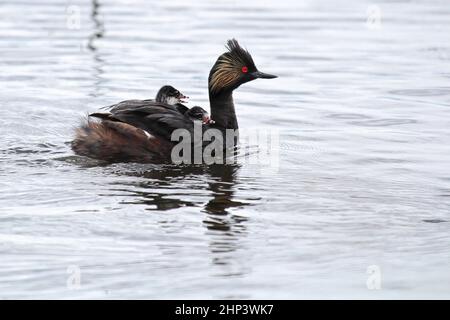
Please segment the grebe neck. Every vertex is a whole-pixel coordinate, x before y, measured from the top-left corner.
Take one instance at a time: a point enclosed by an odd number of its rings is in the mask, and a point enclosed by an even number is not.
[[[210,105],[211,109],[211,118],[215,121],[216,125],[226,129],[238,129],[238,123],[236,115],[235,110],[232,93],[232,90],[228,91],[228,90],[216,94],[216,93],[209,92]]]

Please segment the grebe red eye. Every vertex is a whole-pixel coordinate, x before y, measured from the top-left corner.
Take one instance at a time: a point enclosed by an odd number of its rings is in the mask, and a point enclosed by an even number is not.
[[[241,69],[243,73],[247,73],[248,72],[248,68],[245,66],[243,67],[241,68],[243,69]]]

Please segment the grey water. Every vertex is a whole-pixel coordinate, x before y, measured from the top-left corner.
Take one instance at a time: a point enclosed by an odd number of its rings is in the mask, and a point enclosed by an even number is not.
[[[446,1],[311,1],[210,1],[79,0],[7,0],[0,3],[0,298],[79,299],[230,298],[355,298],[359,299],[450,298],[450,3]],[[279,167],[272,171],[241,161],[234,165],[193,166],[126,164],[105,165],[74,155],[69,146],[75,128],[90,111],[127,99],[152,98],[160,86],[169,83],[191,97],[191,102],[208,108],[207,75],[216,58],[223,52],[226,40],[234,37],[251,52],[259,70],[279,75],[275,80],[257,80],[239,87],[234,96],[240,128],[280,130]]]

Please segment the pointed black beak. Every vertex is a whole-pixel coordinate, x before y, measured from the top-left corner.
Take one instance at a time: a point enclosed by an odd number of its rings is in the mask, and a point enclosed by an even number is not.
[[[254,72],[251,74],[256,78],[266,79],[270,79],[277,78],[277,76],[265,73],[258,71]]]

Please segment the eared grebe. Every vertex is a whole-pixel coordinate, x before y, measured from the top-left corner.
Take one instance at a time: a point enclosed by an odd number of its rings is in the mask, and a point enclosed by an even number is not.
[[[112,162],[145,162],[170,161],[171,150],[175,143],[171,141],[172,132],[177,129],[185,129],[192,133],[194,129],[194,122],[189,113],[189,109],[183,112],[174,105],[152,100],[129,100],[110,107],[110,113],[94,113],[89,116],[102,119],[99,123],[90,119],[76,130],[76,136],[72,143],[72,148],[76,154]],[[214,128],[223,132],[227,129],[238,129],[238,124],[232,94],[234,90],[244,83],[260,78],[269,79],[277,77],[258,71],[251,56],[248,51],[242,48],[236,40],[232,39],[227,42],[227,52],[220,55],[210,71],[208,82],[211,115],[215,123],[203,124],[203,129]],[[194,116],[199,116],[194,109]]]

